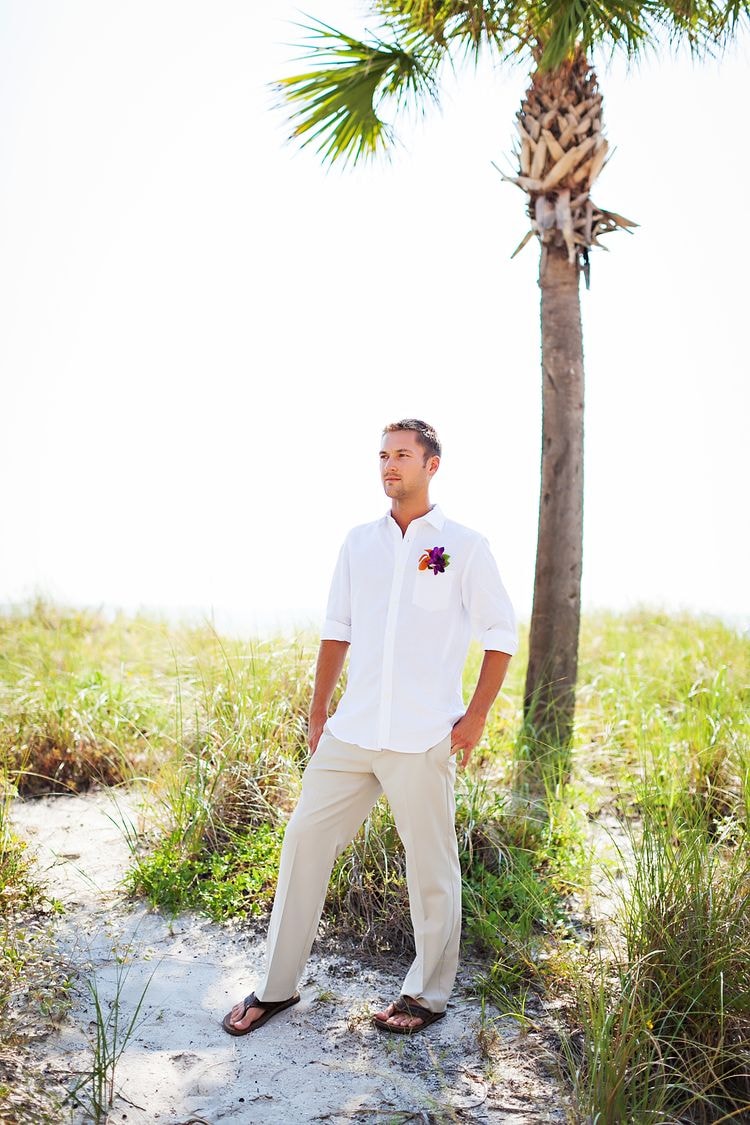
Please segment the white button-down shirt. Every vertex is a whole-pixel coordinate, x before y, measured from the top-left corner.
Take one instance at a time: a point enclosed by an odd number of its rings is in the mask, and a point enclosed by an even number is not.
[[[379,520],[354,528],[343,543],[334,574],[321,638],[351,642],[347,687],[327,726],[335,738],[370,749],[421,753],[445,738],[465,711],[462,694],[462,673],[472,632],[485,648],[514,654],[518,647],[515,615],[487,541],[479,533],[447,519],[436,505],[427,514],[411,522],[404,536],[390,512]],[[444,548],[449,560],[444,572],[418,568],[422,554],[435,547]]]

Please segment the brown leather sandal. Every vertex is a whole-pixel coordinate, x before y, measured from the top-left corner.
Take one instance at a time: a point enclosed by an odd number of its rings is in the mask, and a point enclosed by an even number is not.
[[[259,1028],[276,1014],[299,1002],[301,995],[297,992],[287,1000],[276,1002],[265,1002],[258,1000],[253,992],[243,1000],[243,1012],[237,1019],[242,1020],[249,1009],[255,1007],[265,1009],[264,1014],[254,1021],[246,1028],[239,1029],[230,1024],[231,1011],[225,1016],[222,1022],[223,1029],[229,1034],[235,1036],[242,1036]]]
[[[392,1003],[393,1010],[386,1020],[380,1019],[376,1016],[372,1017],[374,1024],[381,1030],[397,1034],[413,1034],[421,1031],[431,1024],[444,1017],[446,1011],[438,1012],[432,1012],[408,997],[400,996],[398,1000]],[[423,1020],[421,1024],[412,1027],[395,1025],[388,1022],[391,1017],[398,1014],[405,1014]]]

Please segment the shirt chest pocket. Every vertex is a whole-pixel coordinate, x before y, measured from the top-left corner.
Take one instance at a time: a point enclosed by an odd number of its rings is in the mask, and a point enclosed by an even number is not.
[[[441,573],[435,574],[431,571],[417,572],[414,584],[412,603],[419,608],[430,611],[443,610],[449,608],[454,587],[454,574],[447,570]]]

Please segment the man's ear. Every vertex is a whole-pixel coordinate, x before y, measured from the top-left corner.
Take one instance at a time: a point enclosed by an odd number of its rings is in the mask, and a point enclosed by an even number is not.
[[[440,459],[437,455],[433,455],[430,459],[428,466],[428,471],[431,477],[433,475],[437,472],[440,464]]]

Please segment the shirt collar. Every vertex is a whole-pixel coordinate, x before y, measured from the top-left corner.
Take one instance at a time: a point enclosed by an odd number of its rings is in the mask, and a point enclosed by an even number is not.
[[[438,530],[442,529],[446,521],[446,518],[438,505],[434,505],[432,509],[422,518],[433,526]]]
[[[446,518],[439,505],[435,504],[424,516],[420,517],[411,523],[418,523],[423,521],[430,524],[438,530],[442,529],[446,521]],[[389,521],[391,520],[391,513],[389,509],[386,513],[384,518]]]

